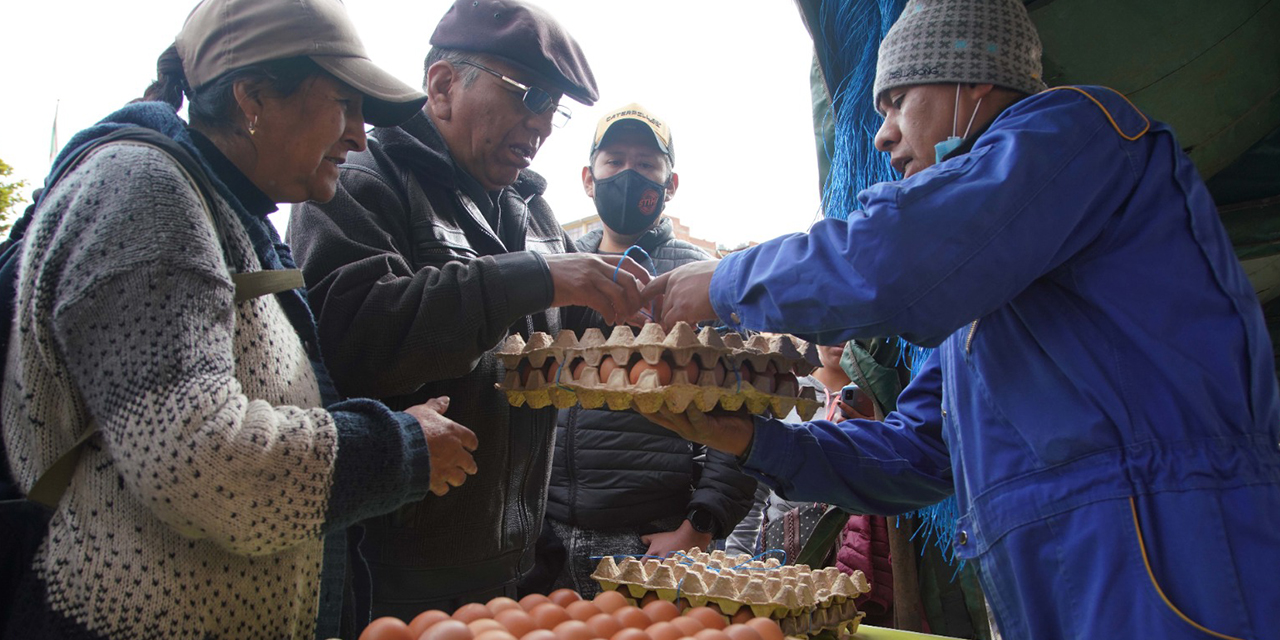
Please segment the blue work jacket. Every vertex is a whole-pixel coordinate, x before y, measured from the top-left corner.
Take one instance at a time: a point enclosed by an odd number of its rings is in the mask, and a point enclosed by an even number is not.
[[[977,555],[1018,526],[1100,500],[1170,491],[1280,483],[1280,411],[1271,345],[1257,298],[1234,254],[1207,189],[1166,125],[1150,120],[1118,93],[1101,87],[1061,87],[1026,98],[1003,111],[970,150],[901,181],[875,185],[859,194],[860,211],[726,257],[715,270],[709,295],[719,317],[735,327],[793,333],[824,344],[896,333],[937,350],[884,422],[811,423],[799,427],[761,418],[744,468],[771,484],[785,497],[826,501],[869,513],[895,514],[938,501],[954,490],[962,512],[955,539],[961,557]]]

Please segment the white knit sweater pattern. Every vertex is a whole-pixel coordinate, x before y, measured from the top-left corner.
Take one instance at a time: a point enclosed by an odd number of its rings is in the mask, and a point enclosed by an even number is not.
[[[324,523],[339,439],[331,416],[322,408],[316,380],[303,346],[273,295],[235,303],[226,260],[195,188],[169,156],[151,147],[112,143],[95,152],[53,189],[27,234],[3,393],[3,436],[10,465],[24,490],[94,422],[99,428],[56,512],[34,567],[53,611],[84,626],[94,636],[114,638],[312,638],[317,610]],[[245,231],[228,203],[216,198],[214,212],[236,270],[260,269]]]

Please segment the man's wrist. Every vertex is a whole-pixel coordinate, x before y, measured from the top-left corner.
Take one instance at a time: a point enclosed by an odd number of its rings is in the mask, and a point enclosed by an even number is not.
[[[692,507],[688,512],[686,516],[686,520],[694,531],[714,538],[719,525],[715,515],[705,508],[697,507]]]

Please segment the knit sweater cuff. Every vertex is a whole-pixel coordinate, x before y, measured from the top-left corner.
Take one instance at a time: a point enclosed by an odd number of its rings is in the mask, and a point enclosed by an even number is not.
[[[417,419],[407,413],[393,412],[380,403],[365,398],[338,403],[329,408],[337,426],[338,444],[329,508],[326,520],[328,527],[338,528],[390,511],[403,504],[423,499],[428,493],[431,473],[428,446]]]

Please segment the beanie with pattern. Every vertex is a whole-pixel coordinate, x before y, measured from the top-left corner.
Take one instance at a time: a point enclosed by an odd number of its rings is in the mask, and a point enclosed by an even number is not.
[[[872,98],[877,101],[884,91],[901,86],[938,83],[988,83],[1033,95],[1046,88],[1042,79],[1041,44],[1038,34],[1021,0],[910,0],[880,45]]]

